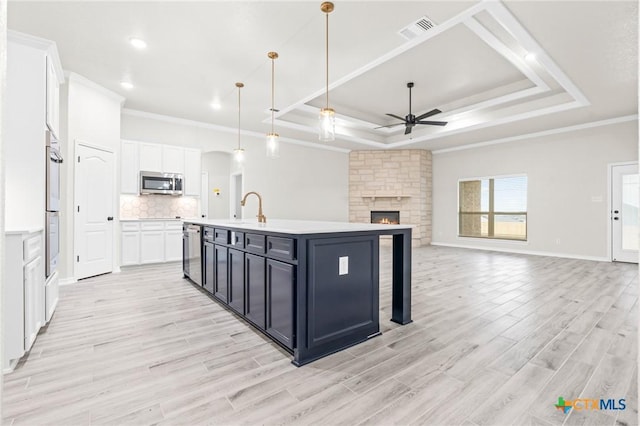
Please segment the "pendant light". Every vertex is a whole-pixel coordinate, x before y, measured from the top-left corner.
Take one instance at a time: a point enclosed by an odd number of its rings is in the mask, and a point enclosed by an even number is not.
[[[271,158],[275,158],[279,157],[279,135],[274,130],[274,115],[275,111],[274,104],[274,86],[275,88],[274,79],[274,65],[275,61],[278,57],[278,52],[269,52],[268,56],[271,60],[271,132],[267,133],[266,142],[267,157]]]
[[[323,2],[321,5],[321,10],[326,14],[326,35],[325,39],[326,57],[326,106],[320,110],[319,125],[319,140],[325,142],[331,141],[335,140],[335,111],[329,107],[329,28],[329,15],[334,9],[334,4],[330,2]]]
[[[241,148],[241,144],[240,137],[241,139],[240,118],[241,107],[240,98],[240,92],[242,87],[244,87],[244,83],[238,82],[234,85],[238,88],[238,145],[236,149],[234,149],[234,160],[239,164],[243,164],[245,156],[244,153],[244,149]]]

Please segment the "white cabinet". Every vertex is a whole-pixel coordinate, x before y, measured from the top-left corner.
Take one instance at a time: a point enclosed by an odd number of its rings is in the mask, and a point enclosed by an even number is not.
[[[182,259],[182,221],[145,220],[138,221],[125,221],[121,222],[121,266],[141,264],[177,261]]]
[[[200,150],[186,148],[184,151],[184,190],[183,194],[187,196],[193,196],[198,197],[200,196],[201,178],[201,154]]]
[[[123,227],[123,231],[121,235],[121,257],[122,255],[121,264],[122,266],[131,265],[135,265],[140,263],[140,233],[138,229],[131,231],[132,230],[126,231]]]
[[[140,259],[141,263],[156,263],[164,261],[164,231],[141,231],[140,235],[141,253]]]
[[[177,146],[122,140],[121,145],[121,194],[139,194],[139,171],[147,171],[183,174],[183,195],[188,196],[199,197],[201,190],[201,153],[200,149],[185,148]]]
[[[182,222],[176,221],[165,222],[165,261],[177,261],[182,259]]]
[[[183,174],[185,171],[185,149],[181,147],[174,146],[168,145],[162,145],[162,172],[169,173],[178,173]]]
[[[121,146],[121,159],[120,163],[121,167],[121,193],[130,194],[138,194],[139,190],[138,183],[139,174],[138,159],[138,143],[136,142],[123,140]]]
[[[24,320],[25,338],[24,346],[27,350],[31,348],[37,336],[39,329],[44,323],[44,316],[45,312],[44,301],[44,283],[41,277],[41,272],[43,268],[42,256],[40,255],[24,266]]]
[[[3,335],[2,347],[3,353],[3,363],[2,367],[4,372],[13,370],[26,351],[30,350],[37,336],[39,329],[44,325],[46,313],[45,296],[45,284],[43,238],[43,231],[30,232],[24,232],[8,232],[5,237],[6,250],[5,255],[5,266],[2,271],[4,282],[2,290],[2,297],[3,319],[2,323]]]
[[[147,143],[139,143],[139,171],[144,171],[163,172],[162,168],[163,164],[162,159],[162,145]]]
[[[60,92],[60,86],[51,55],[46,55],[46,125],[57,138],[60,138],[59,125]]]

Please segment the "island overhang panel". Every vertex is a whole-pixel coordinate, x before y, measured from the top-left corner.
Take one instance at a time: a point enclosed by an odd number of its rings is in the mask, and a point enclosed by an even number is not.
[[[203,283],[196,285],[225,307],[232,310],[293,354],[293,363],[299,366],[364,341],[379,334],[379,236],[393,235],[392,287],[392,321],[402,324],[411,323],[411,226],[301,221],[271,221],[267,224],[211,220],[185,221],[185,228],[190,224],[202,226],[202,246]]]

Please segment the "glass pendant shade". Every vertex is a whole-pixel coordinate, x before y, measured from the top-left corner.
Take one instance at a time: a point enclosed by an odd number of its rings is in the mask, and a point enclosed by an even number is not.
[[[267,158],[279,158],[279,150],[280,146],[279,141],[279,134],[272,132],[267,134],[266,142]]]
[[[234,159],[238,164],[242,164],[244,162],[245,158],[245,154],[244,149],[240,148],[236,148],[238,149],[234,149]]]
[[[322,108],[320,112],[319,121],[319,140],[324,142],[333,141],[335,140],[335,111],[331,108]]]

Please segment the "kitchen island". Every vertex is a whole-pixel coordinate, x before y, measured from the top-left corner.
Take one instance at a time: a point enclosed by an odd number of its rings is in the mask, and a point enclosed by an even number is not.
[[[209,220],[184,221],[184,227],[200,231],[200,253],[187,240],[183,246],[185,275],[225,307],[234,311],[293,355],[293,363],[299,366],[364,341],[379,334],[379,236],[393,235],[392,287],[392,321],[402,324],[411,323],[411,226],[282,220],[270,220],[268,224],[255,221]],[[201,258],[202,271],[193,272],[193,258]]]

